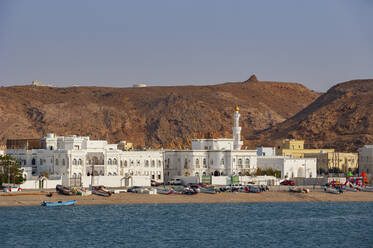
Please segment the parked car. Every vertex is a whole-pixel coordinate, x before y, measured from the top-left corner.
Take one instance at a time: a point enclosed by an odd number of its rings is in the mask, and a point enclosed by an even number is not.
[[[280,185],[285,185],[294,186],[295,185],[294,181],[290,180],[285,180],[281,182],[280,181]]]
[[[161,183],[154,180],[151,180],[151,186],[156,187],[161,185]]]
[[[137,190],[141,188],[140,186],[134,186],[130,187],[127,191],[127,192],[131,192],[136,193]]]
[[[182,180],[178,178],[174,179],[173,178],[170,182],[170,185],[182,185]]]

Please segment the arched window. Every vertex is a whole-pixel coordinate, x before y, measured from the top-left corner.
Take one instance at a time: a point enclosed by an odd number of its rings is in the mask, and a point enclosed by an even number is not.
[[[110,172],[107,174],[110,176],[112,176],[112,173]]]
[[[155,161],[153,159],[151,162],[151,167],[155,167]]]
[[[62,165],[65,165],[65,159],[62,159]]]
[[[198,157],[195,161],[196,168],[200,168],[200,165]]]
[[[137,166],[140,166],[140,160],[137,161]]]
[[[197,172],[196,171],[195,176],[199,176],[199,173]]]
[[[120,164],[120,166],[123,167],[123,161],[121,159]]]
[[[82,174],[80,173],[79,172],[78,177],[81,178]]]
[[[248,158],[245,160],[245,164],[247,168],[250,167],[250,160]]]
[[[224,158],[222,158],[221,161],[221,165],[224,165]]]
[[[206,176],[206,172],[204,170],[203,175],[204,176]]]
[[[161,160],[158,160],[157,167],[160,168],[161,166]]]
[[[124,167],[127,167],[127,161],[124,161]]]
[[[112,165],[112,161],[109,157],[108,161],[108,165]]]
[[[133,166],[134,165],[134,161],[132,159],[130,162],[130,166]]]
[[[73,159],[73,165],[77,165],[77,160],[75,159]]]
[[[113,164],[116,165],[117,165],[117,159],[115,157],[113,160]]]
[[[36,163],[36,161],[34,157],[32,160],[32,165],[35,165]]]
[[[57,158],[55,161],[55,165],[57,165],[58,167],[59,163],[58,159]]]
[[[80,158],[78,161],[78,165],[82,165],[82,160]]]
[[[145,162],[145,167],[149,167],[149,161],[147,159]]]
[[[238,165],[241,166],[242,166],[242,159],[239,159],[238,161]]]
[[[117,173],[115,172],[114,171],[113,176],[117,176]]]
[[[73,175],[73,178],[76,178],[77,176],[77,174],[75,172]]]
[[[206,168],[207,168],[206,159],[203,159],[203,167]]]
[[[184,163],[184,168],[187,169],[188,167],[188,162],[186,157]]]

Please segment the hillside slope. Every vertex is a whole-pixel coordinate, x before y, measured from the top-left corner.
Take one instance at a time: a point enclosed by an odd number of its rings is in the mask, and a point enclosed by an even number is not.
[[[342,151],[356,151],[365,144],[371,144],[373,141],[373,79],[366,80],[355,80],[341,83],[333,87],[306,108],[291,118],[269,129],[259,133],[262,139],[263,144],[273,143],[273,140],[287,138],[292,138],[305,139],[311,147],[332,147]]]
[[[0,88],[0,139],[3,144],[7,138],[31,138],[40,137],[51,131],[59,135],[89,135],[93,139],[107,139],[111,142],[117,142],[123,140],[134,142],[135,146],[174,148],[188,147],[192,138],[201,137],[231,137],[231,132],[233,109],[236,103],[241,107],[241,121],[243,128],[243,136],[247,139],[252,135],[253,131],[270,127],[285,120],[298,112],[316,99],[320,95],[299,84],[292,83],[262,82],[253,81],[241,83],[228,83],[210,86],[186,86],[164,87],[129,88],[85,87],[58,88],[25,86]]]

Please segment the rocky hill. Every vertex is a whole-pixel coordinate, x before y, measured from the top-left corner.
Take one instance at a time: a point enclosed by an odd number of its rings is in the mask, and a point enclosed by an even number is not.
[[[28,86],[8,87],[0,87],[0,140],[3,144],[7,138],[38,138],[51,131],[59,135],[89,135],[93,139],[106,139],[113,143],[122,140],[133,142],[136,146],[149,147],[179,148],[188,147],[192,138],[211,137],[231,137],[231,132],[233,109],[236,103],[241,107],[241,123],[243,127],[243,135],[246,140],[250,139],[255,131],[269,128],[291,117],[314,101],[320,95],[299,84],[293,83],[263,82],[254,78],[244,82],[222,84],[210,86],[187,86],[132,88],[80,87],[61,88]]]
[[[335,148],[340,151],[356,151],[365,144],[373,144],[373,79],[368,80],[354,80],[339,84],[333,87],[306,108],[291,118],[267,130],[259,132],[262,141],[257,143],[269,144],[273,144],[273,140],[287,138],[305,139],[310,147],[330,147]]]

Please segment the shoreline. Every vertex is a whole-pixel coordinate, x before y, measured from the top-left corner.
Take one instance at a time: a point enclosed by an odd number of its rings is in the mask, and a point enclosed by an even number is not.
[[[148,204],[176,204],[199,203],[245,203],[268,202],[373,202],[373,192],[345,192],[342,194],[333,194],[314,191],[306,194],[302,193],[282,192],[244,193],[226,193],[208,194],[200,193],[196,195],[181,195],[177,194],[167,195],[160,195],[162,194],[153,195],[130,193],[125,193],[115,194],[110,197],[104,197],[95,195],[85,196],[74,196],[56,195],[52,197],[48,197],[41,195],[26,195],[8,196],[0,195],[0,207],[33,206],[40,206],[42,201],[54,202],[58,201],[77,200],[77,205],[125,205]]]

